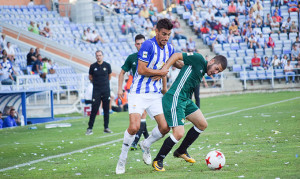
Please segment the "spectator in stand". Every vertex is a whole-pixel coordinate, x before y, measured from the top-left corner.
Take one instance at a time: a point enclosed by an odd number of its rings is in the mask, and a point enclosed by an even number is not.
[[[95,43],[95,44],[99,42],[100,40],[101,43],[105,43],[104,39],[102,39],[102,37],[98,34],[97,34],[95,30],[93,30],[91,35],[90,36],[90,41],[91,43]]]
[[[89,42],[87,34],[87,31],[85,30],[84,29],[83,34],[81,37],[82,40],[88,42]]]
[[[244,22],[242,27],[241,28],[241,35],[244,36],[246,35],[247,29],[246,22]]]
[[[261,6],[258,6],[257,10],[253,12],[253,16],[256,17],[258,15],[260,15],[262,18],[264,15],[264,13],[262,9],[261,10]]]
[[[268,48],[274,48],[275,46],[275,44],[271,36],[270,35],[268,42],[267,41]]]
[[[48,38],[50,37],[50,35],[47,30],[47,27],[44,27],[43,30],[40,31],[40,35],[45,37]]]
[[[37,56],[37,61],[36,59],[32,66],[32,71],[34,74],[38,74],[41,75],[42,73],[41,69],[42,71],[42,57],[39,53]]]
[[[202,0],[195,0],[194,3],[194,7],[196,11],[200,12],[200,9],[201,11],[204,7],[204,5],[202,1]]]
[[[150,16],[151,22],[154,24],[152,25],[156,25],[158,21],[158,17],[156,12],[154,12],[154,14]]]
[[[2,34],[0,40],[0,46],[3,50],[6,46],[7,42],[5,38],[6,37],[5,34]]]
[[[7,116],[8,117],[4,119],[3,128],[14,127],[18,126],[17,125],[15,118],[13,118],[17,115],[17,111],[16,113],[15,109],[10,109],[10,114],[11,115]]]
[[[193,22],[193,28],[196,33],[197,33],[201,26],[202,26],[202,22],[200,18],[198,17],[200,16],[196,16],[196,18]]]
[[[226,30],[228,30],[230,21],[228,17],[227,15],[226,17],[226,13],[223,13],[222,17],[219,19],[219,21],[222,25],[222,27]]]
[[[259,70],[263,70],[263,67],[261,65],[261,60],[257,55],[257,53],[254,53],[254,56],[251,60],[251,64],[252,68],[254,71]]]
[[[149,9],[149,12],[150,16],[153,16],[155,12],[155,11],[152,5],[151,5]]]
[[[292,76],[292,82],[295,83],[295,74],[293,66],[292,67],[291,62],[289,59],[286,66],[285,64],[284,70],[285,74],[286,84],[290,83],[289,82],[289,76]]]
[[[28,28],[28,31],[32,32],[39,35],[39,29],[38,28],[33,21],[30,21],[30,24]]]
[[[185,11],[188,12],[192,12],[194,10],[194,6],[193,1],[187,0],[185,0],[184,3]]]
[[[266,27],[270,27],[270,26],[272,22],[271,18],[269,13],[267,13],[267,17],[265,21],[264,20],[264,24]]]
[[[240,27],[240,22],[239,24],[238,16],[235,16],[234,20],[232,21],[236,24],[234,25],[237,25],[237,27]]]
[[[297,33],[298,32],[298,28],[295,23],[295,21],[292,21],[292,23],[290,27],[290,33],[294,33],[292,32]]]
[[[230,28],[229,26],[229,31],[232,31],[235,36],[240,36],[239,29],[238,31],[238,26],[234,24],[236,23],[234,22],[232,22]]]
[[[128,31],[130,34],[131,32],[133,36],[134,33],[137,33],[135,25],[136,25],[133,19],[131,19],[130,23],[128,25]]]
[[[206,22],[207,20],[210,24],[211,19],[213,18],[211,17],[215,18],[215,16],[211,9],[209,7],[207,15],[205,16]]]
[[[295,64],[295,69],[298,75],[300,74],[300,58],[298,58],[298,61],[296,65]]]
[[[180,26],[179,27],[177,23],[176,22],[177,26],[176,24],[173,29],[174,31],[174,38],[172,39],[180,40],[178,39],[183,39],[187,40],[187,38],[183,35],[182,34],[183,31],[179,28]]]
[[[248,25],[249,26],[253,28],[255,24],[255,18],[254,18],[252,13],[251,13],[247,16],[246,21],[246,22]],[[253,27],[252,25],[253,23]]]
[[[266,39],[264,38],[262,33],[258,34],[260,35],[258,39],[257,38],[258,47],[261,48],[265,48],[267,46],[266,43]]]
[[[214,30],[212,30],[211,33],[207,38],[207,44],[209,45],[213,45],[213,42],[214,44],[216,37],[217,39],[217,36],[214,32]]]
[[[214,7],[215,5],[215,7],[218,11],[219,13],[220,11],[221,10],[223,9],[223,4],[222,0],[213,0],[212,3]]]
[[[281,28],[282,32],[287,33],[291,32],[290,31],[290,27],[292,24],[291,23],[291,19],[289,16],[286,21],[283,22]]]
[[[273,5],[276,6],[280,6],[280,4],[281,0],[273,0]]]
[[[299,36],[297,36],[295,41],[293,42],[293,46],[296,45],[296,48],[299,49],[300,49],[300,43]]]
[[[277,12],[275,12],[273,17],[271,18],[274,19],[275,18],[277,22],[281,23],[282,21],[282,17],[279,16]]]
[[[214,16],[212,16],[210,21],[208,22],[210,25],[211,29],[217,30],[222,29],[222,27],[221,23],[216,21],[214,18]]]
[[[8,72],[15,78],[15,77],[17,74],[13,67],[12,61],[10,60],[9,59],[5,54],[2,59],[3,60],[1,64],[2,68]]]
[[[8,43],[7,41],[7,46],[3,49],[6,50],[8,59],[12,62],[14,62],[15,58],[15,52],[14,48],[9,41]]]
[[[13,78],[11,74],[8,70],[3,68],[2,66],[2,62],[0,65],[0,81],[2,85],[11,85],[15,84],[14,78]],[[6,55],[5,57],[4,55],[3,59],[7,59]]]
[[[237,14],[237,12],[236,7],[233,0],[232,0],[229,6],[228,7],[228,11],[227,15],[229,16],[233,16],[231,15],[236,16]]]
[[[263,24],[263,20],[261,16],[258,14],[257,13],[255,21],[256,27],[261,28]]]
[[[280,11],[279,6],[278,7],[277,5],[273,11],[272,15],[274,16],[275,14],[276,11],[277,13],[280,17],[282,17],[281,13],[281,9]]]
[[[34,0],[30,0],[30,1],[27,6],[34,6]]]
[[[130,15],[133,15],[137,13],[136,9],[134,8],[132,2],[131,1],[127,1],[125,7],[125,12]]]
[[[298,49],[296,45],[293,45],[291,53],[292,60],[294,57],[295,61],[297,59],[299,54],[300,54],[300,52],[299,47]]]
[[[244,2],[244,0],[239,0],[237,8],[237,11],[238,15],[246,15],[246,10]]]
[[[274,69],[281,69],[281,65],[282,67],[280,59],[278,59],[277,55],[274,55],[274,57],[271,63]]]
[[[213,4],[213,0],[205,0],[204,5],[205,8],[212,8]]]
[[[195,11],[193,11],[190,17],[188,22],[189,26],[193,26],[193,24],[196,19],[197,14],[196,16],[197,12]]]
[[[144,24],[144,28],[147,28],[152,29],[153,27],[153,25],[149,18],[147,18]]]
[[[154,25],[154,26],[151,30],[149,34],[149,39],[151,39],[156,36],[156,31],[155,33],[156,25]]]
[[[230,30],[228,36],[227,35],[228,41],[228,43],[232,44],[230,43],[236,43],[236,40],[235,40],[233,32]]]
[[[251,7],[250,1],[248,1],[247,0],[245,10],[247,16],[249,14]]]
[[[286,53],[281,60],[281,65],[284,70],[285,65],[287,65],[287,62],[289,59],[287,55]]]
[[[32,66],[34,62],[37,58],[34,56],[34,48],[30,48],[30,50],[28,54],[27,55],[27,66]]]
[[[251,34],[250,39],[249,37],[249,42],[248,47],[252,49],[256,50],[256,48],[258,45],[257,38],[253,35],[255,34]]]
[[[195,52],[196,50],[196,44],[194,40],[193,41],[192,37],[190,37],[188,42],[187,43],[187,51],[190,52]]]
[[[143,5],[141,12],[140,10],[140,15],[144,18],[146,19],[150,17],[150,15],[149,11],[145,5]]]
[[[174,17],[171,11],[169,11],[165,16],[165,18],[170,19],[172,22],[176,20],[175,17],[175,15]]]
[[[121,32],[124,36],[125,35],[128,33],[128,26],[126,24],[126,20],[123,20],[123,23],[121,27]]]
[[[263,65],[264,70],[268,70],[271,65],[271,63],[268,58],[268,56],[265,56],[264,62]]]
[[[216,8],[214,5],[212,8],[212,14],[213,12],[216,17],[221,17],[222,15]]]
[[[280,23],[276,21],[276,18],[273,18],[273,22],[270,24],[271,26],[272,33],[278,33],[279,35],[280,31],[279,29],[280,27]]]
[[[260,0],[256,0],[256,1],[252,8],[254,12],[258,10],[259,7],[263,12],[263,7],[260,2]]]
[[[136,17],[134,21],[135,21],[136,24],[143,27],[145,20],[145,18],[141,16],[141,12],[140,14],[139,12],[138,17]]]
[[[55,74],[56,71],[55,70],[56,67],[55,64],[54,65],[51,59],[48,59],[48,67],[47,65],[48,69],[48,72],[51,74]]]
[[[289,14],[291,12],[298,12],[299,14],[299,8],[297,7],[298,5],[296,0],[289,0],[288,4],[289,10],[288,9]]]
[[[218,43],[224,45],[222,44],[226,43],[226,39],[223,33],[222,34],[222,30],[218,30],[218,34],[216,39],[215,39]]]
[[[201,34],[208,34],[210,31],[211,30],[207,27],[208,23],[204,23],[204,24],[200,29]],[[197,32],[199,32],[198,30]]]

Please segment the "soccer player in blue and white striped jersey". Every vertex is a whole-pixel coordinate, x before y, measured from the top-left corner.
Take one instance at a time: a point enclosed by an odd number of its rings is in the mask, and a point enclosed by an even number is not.
[[[151,144],[163,137],[170,130],[167,124],[163,113],[162,102],[162,95],[167,91],[166,82],[166,75],[169,71],[161,69],[174,52],[174,49],[172,45],[168,43],[173,25],[169,19],[162,19],[158,21],[156,28],[156,35],[155,37],[144,42],[141,47],[138,53],[138,60],[137,71],[134,77],[128,97],[128,106],[130,119],[130,123],[124,134],[124,138],[122,146],[122,149],[116,169],[116,174],[121,174],[125,173],[125,166],[128,152],[131,144],[135,138],[135,134],[139,131],[141,116],[145,109],[149,115],[154,117],[158,125],[152,130],[152,134],[147,139],[140,143],[140,145],[143,151],[143,159],[146,164],[150,165],[152,161],[151,159],[150,148]],[[158,79],[157,76],[161,76]]]

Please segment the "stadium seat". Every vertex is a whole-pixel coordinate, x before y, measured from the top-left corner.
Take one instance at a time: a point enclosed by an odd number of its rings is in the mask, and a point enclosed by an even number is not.
[[[292,46],[292,41],[290,40],[284,40],[283,42],[283,46],[287,48],[290,48],[291,50]]]
[[[235,64],[235,66],[234,64],[232,68],[233,72],[238,72],[242,71],[241,65]]]
[[[289,39],[293,41],[296,39],[297,35],[297,33],[290,33],[289,35]]]
[[[230,51],[231,49],[230,44],[223,44],[223,50],[226,51]]]
[[[228,53],[229,57],[233,57],[233,58],[237,57],[237,54],[235,50],[232,50],[228,51]]]
[[[239,50],[239,44],[237,43],[232,43],[231,46],[231,50]]]
[[[235,63],[235,59],[231,57],[229,57],[228,59],[227,57],[227,62],[229,67],[233,66]]]
[[[266,80],[266,75],[265,70],[258,70],[257,73],[257,79],[263,81],[261,80]]]
[[[247,49],[246,52],[247,56],[252,57],[254,56],[254,50],[252,49]]]
[[[282,51],[282,48],[274,48],[274,53],[272,54],[277,55],[279,55],[277,56],[281,55]]]
[[[243,42],[241,43],[240,44],[240,49],[246,50],[248,47],[247,43]]]
[[[285,77],[284,72],[284,70],[282,69],[275,69],[275,74],[274,72],[275,76],[274,75],[275,79],[281,79]]]
[[[269,57],[273,55],[273,51],[272,48],[265,48],[265,55]]]
[[[283,53],[284,54],[288,54],[288,56],[291,52],[291,48],[289,47],[284,47],[283,50],[282,54]]]
[[[284,41],[288,39],[288,37],[287,33],[281,33],[280,36],[280,40]]]
[[[248,76],[249,78],[248,73],[247,71],[241,71],[239,72],[240,78],[241,81],[248,80]]]
[[[237,53],[238,57],[244,57],[245,55],[245,50],[237,50]]]
[[[273,41],[279,40],[279,35],[277,33],[273,33],[269,36],[272,37]]]
[[[257,80],[258,79],[257,76],[257,71],[249,71],[248,74],[250,80]]]
[[[244,65],[244,56],[242,57],[237,57],[235,58],[236,64],[242,65],[243,63]]]
[[[256,49],[256,52],[258,56],[263,56],[264,55],[264,51],[261,47],[260,49]]]
[[[185,12],[182,14],[182,18],[185,20],[188,20],[190,17],[191,16],[190,12]]]
[[[245,64],[246,64],[250,65],[251,63],[251,59],[252,61],[253,56],[245,56],[244,58]]]

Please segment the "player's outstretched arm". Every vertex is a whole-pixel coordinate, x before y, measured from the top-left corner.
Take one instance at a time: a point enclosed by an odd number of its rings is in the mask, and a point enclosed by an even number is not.
[[[123,84],[125,71],[124,71],[122,68],[118,78],[118,96],[121,100],[123,97],[123,93],[122,86]]]
[[[164,69],[168,69],[179,60],[183,60],[183,56],[182,53],[174,53],[163,67],[162,70]]]
[[[167,74],[169,71],[169,69],[154,70],[154,69],[147,68],[148,63],[144,62],[140,60],[138,60],[138,68],[137,70],[140,75],[149,76],[163,76],[167,75]]]

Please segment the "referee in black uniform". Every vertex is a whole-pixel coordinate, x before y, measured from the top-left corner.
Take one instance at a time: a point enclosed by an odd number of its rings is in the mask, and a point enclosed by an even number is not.
[[[112,72],[110,64],[104,61],[103,60],[103,51],[99,50],[95,52],[97,61],[90,66],[89,73],[89,78],[90,80],[93,84],[92,105],[92,109],[89,121],[87,130],[86,135],[90,135],[93,134],[92,129],[94,124],[95,118],[100,106],[102,100],[102,104],[104,113],[104,132],[107,133],[112,133],[112,131],[108,128],[109,120],[109,115],[110,93],[110,84],[111,74]]]

